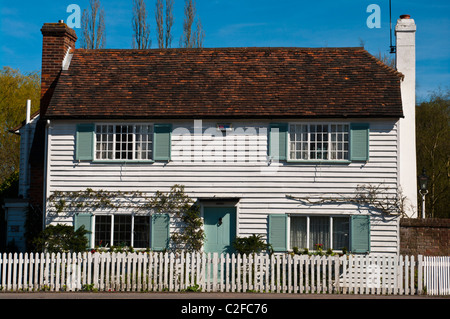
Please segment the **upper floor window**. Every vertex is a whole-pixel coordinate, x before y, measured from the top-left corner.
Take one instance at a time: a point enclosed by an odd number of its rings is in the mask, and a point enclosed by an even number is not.
[[[290,124],[288,137],[289,139],[289,152],[288,152],[290,160],[349,160],[349,124]]]
[[[153,160],[153,125],[120,125],[102,124],[96,126],[95,136],[96,142],[95,159],[100,160]]]

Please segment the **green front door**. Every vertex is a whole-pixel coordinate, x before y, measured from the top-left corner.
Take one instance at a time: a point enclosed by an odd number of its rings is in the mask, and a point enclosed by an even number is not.
[[[231,253],[235,250],[232,247],[232,242],[235,238],[236,234],[236,207],[204,207],[204,226],[206,238],[204,249],[206,253],[210,252],[227,253]]]

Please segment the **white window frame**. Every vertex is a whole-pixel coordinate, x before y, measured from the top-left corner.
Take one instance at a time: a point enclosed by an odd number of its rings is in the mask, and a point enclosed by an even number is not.
[[[114,246],[114,220],[115,216],[122,215],[129,216],[131,215],[131,236],[130,243],[132,244],[129,246],[136,250],[144,250],[150,248],[151,242],[150,244],[151,232],[151,214],[144,214],[146,215],[141,214],[137,215],[133,213],[132,214],[127,214],[93,214],[93,218],[92,245],[95,247],[96,240],[95,236],[96,232],[96,216],[110,216],[111,218],[110,223],[111,221],[110,230],[110,242],[109,247],[101,247],[108,249]],[[134,237],[135,221],[135,217],[147,217],[149,220],[149,247],[139,248],[134,247]]]
[[[325,123],[321,122],[293,122],[289,124],[287,136],[287,161],[294,162],[302,162],[306,161],[311,162],[350,162],[350,123],[344,122],[329,122]],[[325,159],[311,159],[311,147],[312,143],[311,138],[311,125],[320,125],[328,127],[327,138],[327,152],[326,150],[327,158]],[[307,130],[307,141],[301,141],[302,144],[306,142],[307,148],[306,150],[301,149],[301,153],[306,152],[307,157],[306,159],[302,158],[299,159],[295,158],[295,153],[294,154],[294,158],[291,157],[291,150],[296,152],[299,150],[292,150],[291,147],[291,127],[298,125],[306,126]],[[332,153],[340,150],[332,150],[332,133],[337,133],[347,135],[346,141],[343,137],[342,143],[343,151],[342,149],[343,159],[332,158]],[[347,130],[339,132],[332,132],[332,125],[338,126],[337,125],[347,126]],[[347,148],[345,151],[345,144],[347,144]],[[337,141],[335,141],[335,145],[338,145]],[[298,141],[296,140],[292,142],[297,143]],[[314,151],[317,153],[317,150]]]
[[[143,162],[154,162],[154,123],[95,123],[94,142],[94,161],[98,162],[103,161],[113,162],[114,161],[122,162],[126,161]],[[118,126],[132,126],[132,133],[131,131],[132,138],[131,142],[132,146],[132,151],[131,149],[132,159],[124,158],[116,159],[116,139],[117,135],[116,128]],[[148,126],[152,130],[148,132],[147,136],[151,136],[151,143],[148,141],[145,143],[150,144],[150,148],[145,151],[151,154],[151,158],[143,159],[136,158],[137,147],[136,136],[137,134],[135,129],[139,126]],[[112,126],[112,133],[105,133],[112,135],[112,143],[111,158],[107,158],[97,157],[97,152],[101,152],[100,154],[105,151],[97,148],[97,146],[100,142],[101,146],[104,141],[98,140],[98,136],[97,129],[102,126]],[[141,149],[140,154],[144,153]],[[140,141],[140,145],[142,145],[142,141]],[[110,150],[106,150],[107,154]],[[102,133],[98,133],[101,135]],[[119,143],[123,143],[122,141]]]
[[[308,251],[316,251],[313,247],[309,247],[310,243],[310,217],[328,217],[330,220],[329,224],[329,228],[330,248],[334,251],[342,251],[338,249],[333,249],[333,218],[347,218],[349,222],[348,237],[349,235],[348,241],[348,245],[350,246],[350,241],[351,215],[344,214],[340,215],[327,215],[311,214],[307,215],[299,214],[289,214],[288,217],[289,217],[287,225],[288,243],[288,250],[292,250],[291,243],[291,217],[306,217],[306,242],[308,246]],[[298,247],[300,250],[306,248],[306,247]],[[347,247],[348,250],[350,250],[350,247]]]

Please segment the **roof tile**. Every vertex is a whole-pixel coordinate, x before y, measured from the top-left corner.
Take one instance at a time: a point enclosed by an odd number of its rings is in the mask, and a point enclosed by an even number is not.
[[[362,48],[222,48],[218,49],[85,50],[79,49],[74,50],[69,70],[62,71],[46,114],[47,118],[122,118],[126,119],[149,118],[324,118],[402,117],[400,86],[402,74],[385,65]]]

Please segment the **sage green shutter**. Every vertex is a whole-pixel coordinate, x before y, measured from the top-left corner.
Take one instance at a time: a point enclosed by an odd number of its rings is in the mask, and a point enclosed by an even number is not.
[[[87,123],[78,124],[76,128],[76,135],[75,148],[76,146],[75,155],[75,160],[92,160],[94,152],[94,136],[95,124]]]
[[[278,252],[287,251],[287,216],[284,214],[270,214],[268,222],[268,243],[272,245],[273,251]]]
[[[170,231],[169,230],[170,218],[168,214],[152,214],[151,231],[151,246],[152,250],[163,250],[168,248]]]
[[[76,213],[74,217],[74,230],[76,231],[82,226],[84,226],[85,230],[86,230],[90,233],[85,234],[88,240],[88,245],[87,249],[92,247],[91,243],[92,223],[92,219],[93,215],[92,214],[80,213]]]
[[[355,161],[368,161],[369,157],[369,124],[361,123],[354,123],[350,125],[350,160]]]
[[[351,240],[351,252],[356,253],[366,253],[370,252],[370,216],[366,215],[355,215],[351,217],[351,234],[350,232]]]
[[[269,142],[269,155],[272,159],[277,160],[287,160],[287,141],[288,127],[288,123],[270,123]]]
[[[154,150],[154,155],[153,160],[171,160],[171,139],[172,125],[168,124],[154,124],[154,147],[153,152]]]

